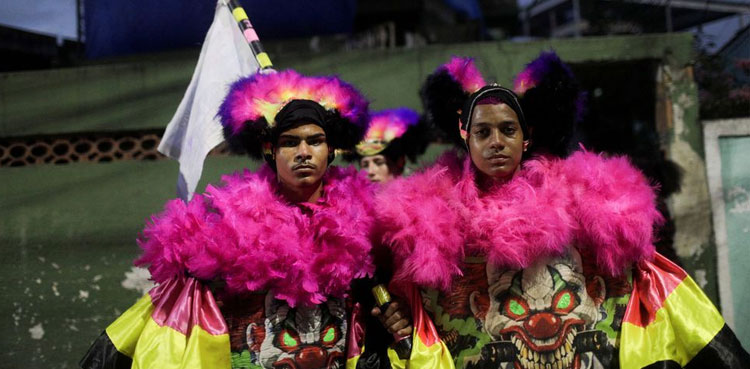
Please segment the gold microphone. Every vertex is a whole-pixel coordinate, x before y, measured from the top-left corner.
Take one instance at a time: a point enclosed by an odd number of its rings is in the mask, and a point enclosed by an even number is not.
[[[396,333],[392,333],[395,341],[392,345],[392,347],[401,360],[407,360],[410,356],[412,348],[412,339],[411,335],[401,336]],[[371,290],[377,306],[378,306],[383,314],[384,314],[388,307],[391,303],[392,299],[386,287],[382,284],[376,284]]]

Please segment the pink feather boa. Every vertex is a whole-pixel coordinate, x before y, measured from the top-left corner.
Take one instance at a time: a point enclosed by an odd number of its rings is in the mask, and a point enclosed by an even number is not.
[[[654,192],[644,176],[623,157],[607,158],[581,150],[567,159],[537,158],[526,161],[512,180],[485,193],[480,193],[475,184],[474,167],[468,156],[460,159],[454,151],[443,155],[434,166],[409,178],[393,181],[376,196],[376,207],[380,238],[392,249],[396,266],[394,281],[409,281],[424,286],[448,290],[454,277],[461,274],[459,266],[466,255],[483,255],[495,265],[522,269],[541,257],[561,254],[571,245],[592,250],[600,268],[614,276],[619,275],[629,263],[651,258],[654,252],[653,225],[661,221],[661,216],[656,209]]]
[[[371,274],[374,269],[370,255],[373,220],[372,201],[372,188],[368,181],[353,168],[344,169],[330,167],[324,179],[324,201],[306,205],[313,210],[311,216],[304,215],[300,208],[286,203],[276,194],[276,176],[267,165],[254,174],[248,171],[225,176],[221,187],[208,186],[205,195],[197,195],[187,204],[180,200],[173,200],[167,203],[163,212],[152,219],[140,236],[138,242],[144,252],[135,265],[148,265],[153,278],[157,283],[187,273],[204,280],[222,279],[227,282],[227,292],[269,291],[292,306],[299,304],[314,305],[325,301],[328,296],[344,297],[352,279]]]

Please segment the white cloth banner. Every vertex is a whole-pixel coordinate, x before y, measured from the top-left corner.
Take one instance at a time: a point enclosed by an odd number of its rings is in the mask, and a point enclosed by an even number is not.
[[[231,83],[240,78],[257,72],[259,67],[225,0],[218,0],[214,18],[204,41],[197,65],[187,90],[175,114],[166,129],[158,150],[179,162],[179,174],[177,184],[177,195],[186,201],[191,198],[200,180],[206,155],[216,146],[223,141],[222,127],[217,116],[218,109],[227,92]]]

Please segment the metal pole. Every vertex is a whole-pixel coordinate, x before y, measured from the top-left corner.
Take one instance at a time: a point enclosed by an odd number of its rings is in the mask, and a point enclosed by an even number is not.
[[[78,42],[83,43],[85,40],[85,36],[84,29],[85,25],[84,14],[84,7],[83,0],[76,0],[77,24],[77,38]]]
[[[581,21],[580,10],[580,1],[578,0],[573,0],[573,15],[574,21],[573,19],[574,25],[574,35],[576,38],[580,38],[581,36],[580,21]]]
[[[550,10],[548,13],[548,17],[549,23],[550,33],[549,37],[556,37],[556,27],[557,29],[556,23],[555,14],[554,10]]]
[[[260,67],[261,71],[268,70],[273,70],[273,66],[268,55],[264,50],[256,32],[246,13],[237,0],[228,0],[227,3],[245,38],[251,48],[253,54]]]
[[[666,21],[666,29],[667,33],[671,33],[673,30],[672,19],[671,4],[671,0],[667,0],[665,9]]]
[[[530,10],[530,6],[528,6],[522,11],[523,23],[523,35],[529,37],[530,35],[530,18],[529,14]]]

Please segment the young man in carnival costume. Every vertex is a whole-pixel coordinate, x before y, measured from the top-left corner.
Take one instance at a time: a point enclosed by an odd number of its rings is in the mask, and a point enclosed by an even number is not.
[[[430,141],[431,130],[418,113],[410,109],[402,107],[400,108],[383,110],[371,115],[368,129],[363,140],[356,145],[355,151],[345,156],[348,161],[357,161],[361,169],[367,172],[368,179],[374,182],[384,183],[402,175],[404,171],[407,157],[411,162],[416,162],[416,158],[423,153]]]
[[[416,337],[428,337],[436,331],[449,352],[435,351],[436,363],[449,359],[459,368],[537,369],[542,368],[745,368],[750,359],[711,302],[685,272],[654,251],[652,233],[661,218],[654,205],[655,193],[643,175],[623,157],[608,158],[583,150],[567,155],[567,144],[543,135],[536,154],[530,155],[534,138],[532,130],[545,129],[543,121],[528,122],[514,91],[495,85],[487,85],[471,59],[455,58],[431,75],[422,91],[428,116],[469,153],[449,152],[424,172],[391,183],[377,196],[377,216],[384,243],[391,247],[396,265],[392,285],[404,292],[412,306]],[[559,77],[530,71],[526,94],[543,78]],[[577,97],[561,96],[559,101],[577,101]]]
[[[229,145],[268,162],[257,172],[246,171],[224,176],[221,186],[211,186],[187,203],[174,199],[151,221],[138,240],[143,252],[136,265],[147,265],[157,286],[105,330],[81,363],[84,368],[196,368],[354,368],[361,353],[364,332],[363,307],[351,300],[353,280],[372,274],[374,267],[370,253],[373,216],[371,184],[353,168],[329,167],[336,149],[352,149],[367,128],[367,102],[356,89],[335,77],[307,77],[290,70],[276,73],[253,75],[236,81],[218,111]],[[399,316],[391,320],[390,330],[410,329],[409,322]]]

